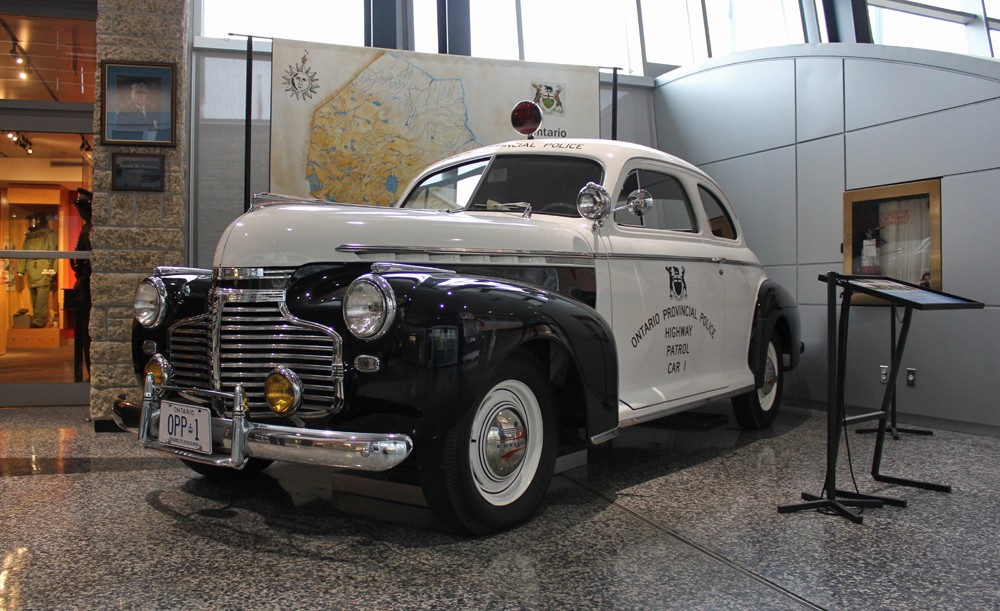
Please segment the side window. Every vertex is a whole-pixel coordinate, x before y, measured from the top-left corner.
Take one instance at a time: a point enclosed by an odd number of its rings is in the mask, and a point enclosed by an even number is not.
[[[423,180],[410,194],[400,207],[423,209],[440,209],[447,210],[464,208],[473,193],[489,160],[485,159],[447,169],[432,175]]]
[[[652,204],[640,218],[626,209],[618,210],[615,214],[615,221],[618,225],[677,231],[695,232],[697,229],[691,203],[681,183],[672,176],[648,170],[634,170],[627,177],[614,206],[618,208],[626,205],[630,193],[637,189],[643,189],[651,194]]]
[[[698,189],[701,201],[707,216],[711,233],[718,237],[735,240],[737,237],[735,226],[728,212],[716,195],[704,187],[699,185]]]

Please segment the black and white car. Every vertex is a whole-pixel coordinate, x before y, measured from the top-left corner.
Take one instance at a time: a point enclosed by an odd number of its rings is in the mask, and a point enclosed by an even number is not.
[[[379,208],[269,195],[258,196],[251,210],[234,221],[219,241],[212,269],[158,268],[136,292],[133,357],[145,390],[142,405],[118,401],[113,409],[120,427],[138,430],[143,446],[173,454],[207,477],[257,472],[274,461],[317,464],[359,471],[410,469],[417,473],[428,505],[444,523],[468,534],[484,534],[528,520],[541,504],[562,444],[602,444],[624,428],[731,396],[738,424],[751,430],[770,426],[779,410],[784,373],[797,365],[801,347],[797,306],[791,294],[766,277],[719,185],[697,167],[654,149],[610,140],[526,140],[473,150],[434,164],[412,182],[394,208]]]

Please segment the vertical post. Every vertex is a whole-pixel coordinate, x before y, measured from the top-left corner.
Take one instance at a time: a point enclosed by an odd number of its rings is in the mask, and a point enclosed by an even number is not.
[[[617,140],[617,126],[618,112],[617,108],[618,100],[618,73],[621,68],[615,67],[613,69],[612,84],[612,102],[611,107],[612,111],[611,126],[611,140]]]
[[[838,383],[839,379],[838,372],[839,346],[836,299],[837,283],[838,274],[830,270],[827,274],[827,402],[828,419],[827,470],[824,485],[826,499],[836,499],[836,467],[839,442],[839,426]]]
[[[252,88],[253,66],[253,37],[248,35],[247,40],[246,74],[245,123],[244,162],[244,212],[249,210],[251,203],[251,151],[252,129]]]

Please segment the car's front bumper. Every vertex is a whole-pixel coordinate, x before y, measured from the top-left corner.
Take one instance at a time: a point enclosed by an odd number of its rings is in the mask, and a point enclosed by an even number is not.
[[[233,419],[212,417],[212,455],[168,446],[158,440],[160,409],[160,399],[150,376],[146,380],[142,406],[136,405],[121,398],[115,401],[112,409],[116,425],[127,431],[137,432],[143,447],[168,453],[184,459],[204,464],[237,469],[243,468],[250,457],[268,460],[315,464],[364,471],[383,471],[394,467],[407,458],[413,447],[412,439],[404,434],[360,433],[301,428],[250,422],[243,407],[242,388],[238,387],[234,394],[222,393],[233,406]],[[201,391],[219,394],[215,391]]]

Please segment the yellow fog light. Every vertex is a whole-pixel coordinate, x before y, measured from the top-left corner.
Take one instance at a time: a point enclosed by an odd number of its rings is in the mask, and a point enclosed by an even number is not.
[[[153,374],[153,380],[156,386],[161,389],[172,381],[173,373],[172,367],[165,357],[158,353],[153,355],[144,368],[143,373],[143,379],[149,374]]]
[[[271,411],[281,415],[289,415],[295,412],[301,404],[303,391],[303,386],[297,375],[289,368],[281,366],[274,369],[268,376],[265,382],[265,396]]]

